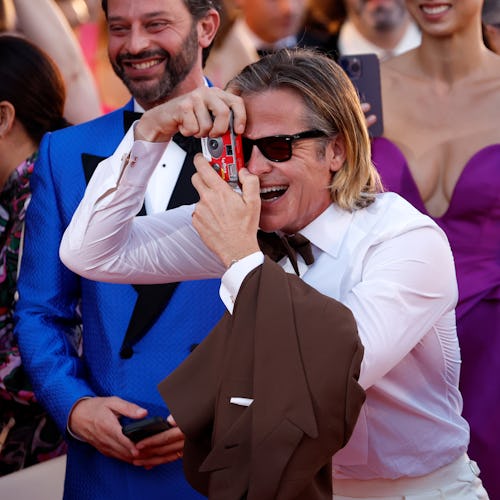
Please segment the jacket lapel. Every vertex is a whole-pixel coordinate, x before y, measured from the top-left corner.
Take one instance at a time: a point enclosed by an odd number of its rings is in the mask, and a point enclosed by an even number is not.
[[[138,298],[131,317],[120,352],[120,356],[125,359],[130,358],[133,354],[133,347],[151,328],[167,306],[179,282],[152,285],[133,285],[138,294]],[[201,150],[201,142],[194,138],[181,138],[186,139],[182,144],[183,149],[187,148],[184,162],[175,187],[167,207],[169,209],[197,201],[198,195],[191,182],[191,178],[195,170],[193,163],[194,155]],[[138,215],[145,215],[145,209],[144,205]],[[179,134],[173,138],[177,142]]]
[[[179,283],[168,283],[153,285],[133,285],[138,295],[120,351],[120,357],[127,359],[133,355],[133,346],[141,339],[154,324],[166,307]],[[194,138],[185,138],[178,133],[173,139],[187,152],[178,180],[174,189],[167,208],[174,208],[181,205],[195,203],[198,199],[198,195],[191,183],[191,178],[194,172],[193,158],[196,153],[201,151],[201,144],[199,140]],[[86,181],[88,183],[98,165],[105,157],[87,153],[82,153],[81,158]],[[125,110],[123,116],[124,131],[128,130],[131,124],[140,117],[140,113]],[[145,215],[144,205],[138,215]]]
[[[169,202],[167,209],[175,208],[176,207],[197,202],[199,199],[198,193],[193,186],[191,180],[192,176],[195,172],[194,161],[194,156],[201,151],[201,141],[193,137],[184,137],[179,133],[174,136],[173,140],[187,153],[178,179]]]

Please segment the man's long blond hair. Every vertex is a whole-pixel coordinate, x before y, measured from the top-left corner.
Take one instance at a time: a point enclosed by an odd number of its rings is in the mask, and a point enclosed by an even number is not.
[[[332,201],[342,208],[350,211],[365,207],[373,202],[376,194],[382,190],[380,178],[371,160],[371,146],[365,119],[355,88],[341,67],[330,58],[314,51],[307,49],[283,50],[267,56],[248,66],[228,84],[228,89],[244,97],[248,95],[274,89],[289,89],[297,93],[304,101],[307,111],[307,119],[311,128],[323,131],[329,139],[339,134],[344,138],[346,149],[346,159],[344,165],[334,174],[330,187]]]

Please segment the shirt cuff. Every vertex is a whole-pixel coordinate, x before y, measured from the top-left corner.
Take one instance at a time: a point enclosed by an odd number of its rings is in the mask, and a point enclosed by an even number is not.
[[[169,142],[149,142],[142,140],[135,140],[129,152],[123,154],[118,158],[116,153],[113,155],[115,163],[121,162],[120,171],[117,184],[127,184],[135,186],[147,186],[150,178],[158,163],[162,157]]]
[[[242,283],[246,276],[254,269],[263,264],[264,260],[264,254],[260,251],[251,254],[233,263],[226,271],[222,277],[221,281],[220,292],[219,290],[220,297],[229,313],[233,312],[235,301]]]

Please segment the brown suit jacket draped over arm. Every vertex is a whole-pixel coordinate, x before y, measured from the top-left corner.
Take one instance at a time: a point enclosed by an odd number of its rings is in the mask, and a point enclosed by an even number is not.
[[[159,385],[160,392],[186,438],[184,454],[184,468],[187,479],[195,489],[215,500],[247,500],[331,499],[331,456],[347,443],[365,398],[364,392],[357,382],[363,351],[351,311],[335,300],[321,294],[294,275],[285,273],[278,265],[266,258],[264,264],[250,273],[242,284],[232,316],[227,313],[210,334],[179,367]],[[230,397],[253,398],[253,403],[247,407],[230,403]]]

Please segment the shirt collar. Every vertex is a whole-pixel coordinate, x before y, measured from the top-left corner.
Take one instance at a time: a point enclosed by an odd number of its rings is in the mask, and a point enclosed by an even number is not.
[[[309,239],[314,246],[334,257],[338,256],[343,242],[355,213],[340,209],[336,204],[331,204],[325,211],[299,232]]]

